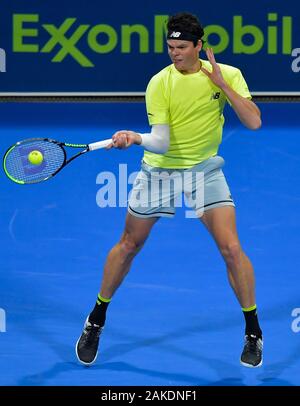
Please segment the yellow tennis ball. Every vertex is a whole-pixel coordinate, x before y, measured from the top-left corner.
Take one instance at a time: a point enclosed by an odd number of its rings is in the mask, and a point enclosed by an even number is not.
[[[28,158],[29,162],[34,165],[40,165],[43,161],[44,158],[42,153],[41,152],[37,150],[34,150],[29,153]]]

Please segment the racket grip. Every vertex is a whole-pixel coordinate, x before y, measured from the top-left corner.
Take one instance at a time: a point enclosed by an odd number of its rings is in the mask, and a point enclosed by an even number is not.
[[[104,148],[105,148],[112,143],[112,139],[107,139],[100,141],[89,144],[88,145],[90,151],[99,149]]]

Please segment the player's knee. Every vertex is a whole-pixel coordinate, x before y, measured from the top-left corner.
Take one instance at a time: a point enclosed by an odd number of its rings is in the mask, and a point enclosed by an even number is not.
[[[125,232],[121,239],[120,244],[121,252],[122,254],[125,258],[133,256],[136,254],[142,245],[139,241],[130,234]]]
[[[240,244],[237,242],[229,242],[221,247],[221,252],[223,257],[227,264],[234,264],[239,262],[241,258],[241,253],[242,253]]]

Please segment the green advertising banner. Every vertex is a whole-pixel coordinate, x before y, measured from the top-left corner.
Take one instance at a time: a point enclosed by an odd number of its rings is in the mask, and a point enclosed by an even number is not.
[[[94,0],[88,0],[83,3],[78,0],[69,1],[63,0],[58,3],[42,2],[30,0],[25,2],[2,0],[0,8],[0,94],[32,93],[129,94],[142,94],[151,76],[170,63],[166,47],[166,21],[169,15],[183,10],[181,2],[175,0],[171,3],[155,1],[141,3],[136,1],[105,3]],[[217,61],[239,67],[246,78],[252,92],[259,94],[300,94],[300,4],[297,0],[283,2],[276,0],[271,2],[254,0],[250,5],[231,0],[225,3],[218,0],[204,7],[199,2],[187,0],[184,5],[184,9],[198,15],[205,29],[205,37],[207,44],[213,48]],[[206,59],[205,52],[201,51],[200,57]]]

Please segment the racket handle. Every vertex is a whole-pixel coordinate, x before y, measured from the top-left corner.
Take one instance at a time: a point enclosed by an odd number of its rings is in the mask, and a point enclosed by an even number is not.
[[[112,143],[112,139],[107,139],[100,141],[89,144],[88,145],[90,151],[99,149],[104,148],[105,148]]]

